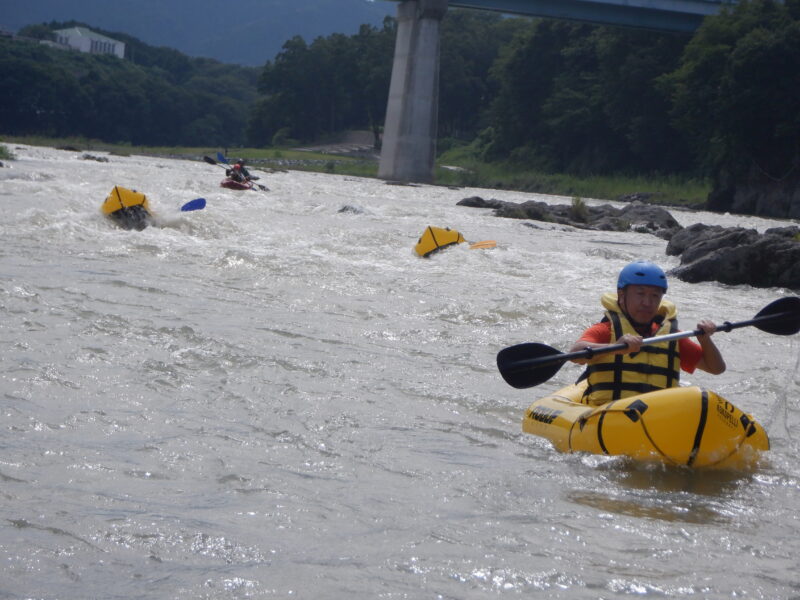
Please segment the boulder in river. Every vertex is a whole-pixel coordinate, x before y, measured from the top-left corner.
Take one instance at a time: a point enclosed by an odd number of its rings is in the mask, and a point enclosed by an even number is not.
[[[653,234],[668,240],[682,228],[668,211],[658,206],[645,204],[635,201],[619,209],[609,205],[591,206],[578,199],[570,205],[557,204],[553,205],[538,201],[528,201],[521,203],[515,203],[493,199],[488,200],[475,196],[460,200],[457,204],[463,206],[493,209],[495,216],[507,218],[528,219],[561,224],[583,229],[611,231],[633,231]]]
[[[716,281],[731,285],[747,284],[756,287],[783,287],[791,289],[800,289],[800,227],[792,226],[769,229],[762,234],[753,229],[739,227],[729,228],[695,224],[675,234],[668,243],[666,251],[667,255],[680,255],[681,264],[670,273],[683,281],[694,283],[704,281]]]

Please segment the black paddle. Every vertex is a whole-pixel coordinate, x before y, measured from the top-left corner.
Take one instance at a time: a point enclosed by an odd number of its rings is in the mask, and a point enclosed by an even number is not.
[[[524,343],[502,349],[497,356],[497,365],[504,380],[510,385],[518,389],[530,388],[545,382],[557,373],[566,361],[578,358],[590,358],[598,354],[613,352],[628,347],[623,343],[614,344],[601,349],[586,349],[570,353],[563,353],[545,344],[533,343]],[[717,331],[729,332],[734,329],[752,325],[765,332],[777,335],[791,335],[800,331],[800,297],[793,296],[779,299],[764,307],[753,319],[734,323],[727,322],[717,327]],[[703,334],[701,329],[643,339],[644,344],[663,342]]]
[[[214,165],[219,166],[225,169],[230,169],[230,164],[221,164],[214,159],[208,156],[204,156],[203,158],[206,163]],[[259,190],[264,191],[269,191],[269,188],[263,185],[253,182],[253,183]],[[250,179],[255,179],[254,177]]]

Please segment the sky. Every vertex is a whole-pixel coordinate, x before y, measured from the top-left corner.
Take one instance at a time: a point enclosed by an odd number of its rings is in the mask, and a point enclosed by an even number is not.
[[[23,2],[14,0],[0,0],[0,28],[16,32],[25,25],[76,20],[109,32],[122,32],[133,36],[151,45],[172,47],[191,56],[214,58],[223,62],[257,67],[274,58],[286,41],[297,35],[310,42],[317,37],[335,33],[354,34],[362,24],[380,26],[386,16],[395,16],[396,3],[383,0],[241,0],[227,5],[216,0],[50,0]]]

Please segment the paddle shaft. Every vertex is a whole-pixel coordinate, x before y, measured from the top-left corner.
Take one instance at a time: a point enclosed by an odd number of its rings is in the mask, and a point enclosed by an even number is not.
[[[615,352],[627,348],[627,344],[621,343],[587,349],[565,354],[547,345],[535,343],[523,343],[503,349],[497,354],[497,364],[503,378],[515,388],[522,389],[535,386],[548,380],[569,360],[591,358],[599,354]],[[754,325],[762,331],[777,335],[792,335],[800,332],[800,297],[786,297],[774,301],[764,308],[752,319],[735,323],[726,322],[717,327],[717,331],[728,332],[737,328]],[[686,337],[704,335],[703,330],[698,329],[693,331],[680,332],[644,339],[643,344],[649,344],[669,341]]]
[[[212,164],[213,165],[218,166],[224,169],[229,169],[231,165],[228,165],[222,164],[207,156],[205,156],[204,159],[208,164]]]
[[[544,357],[539,357],[525,361],[519,361],[518,366],[527,368],[532,366],[549,364],[579,358],[591,358],[596,355],[617,351],[629,347],[624,342],[595,349],[590,348],[570,353],[561,353]],[[797,315],[793,310],[779,313],[774,313],[735,323],[726,322],[717,327],[717,331],[726,332],[739,328],[758,324],[764,322],[778,320]],[[660,343],[678,339],[696,336],[704,334],[703,329],[694,329],[696,330],[679,332],[643,339],[642,344]]]

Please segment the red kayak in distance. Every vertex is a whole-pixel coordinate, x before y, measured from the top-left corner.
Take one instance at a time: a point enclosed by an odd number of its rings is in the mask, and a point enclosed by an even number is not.
[[[254,185],[255,185],[252,181],[242,182],[237,181],[230,178],[226,178],[221,181],[220,185],[225,188],[237,190],[246,190],[253,189]]]

